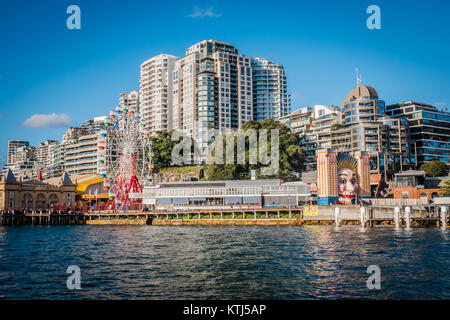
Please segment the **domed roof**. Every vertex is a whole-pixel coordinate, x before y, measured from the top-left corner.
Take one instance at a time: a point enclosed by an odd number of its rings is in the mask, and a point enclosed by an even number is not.
[[[361,84],[358,84],[357,87],[352,90],[346,97],[344,101],[344,105],[348,102],[364,97],[367,98],[373,98],[378,99],[378,94],[375,88]]]

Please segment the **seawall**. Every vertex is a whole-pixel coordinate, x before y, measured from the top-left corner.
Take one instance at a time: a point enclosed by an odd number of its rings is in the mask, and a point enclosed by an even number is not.
[[[147,219],[143,218],[139,218],[137,219],[102,219],[90,220],[86,220],[86,225],[146,225],[147,223]]]
[[[152,221],[152,225],[167,226],[182,226],[191,225],[214,226],[223,226],[248,225],[246,226],[255,225],[263,226],[282,225],[301,225],[302,221],[298,219],[292,218],[291,219],[287,218],[286,219],[280,218],[282,219],[155,219]]]

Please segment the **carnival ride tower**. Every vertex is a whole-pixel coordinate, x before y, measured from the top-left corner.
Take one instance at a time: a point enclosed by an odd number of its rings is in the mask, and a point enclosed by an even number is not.
[[[154,168],[151,162],[151,145],[149,135],[146,131],[140,117],[133,108],[129,108],[125,106],[110,112],[109,118],[105,120],[105,130],[100,131],[98,165],[100,176],[105,178],[104,185],[104,189],[109,191],[109,199],[104,209],[129,209],[136,204],[142,203],[142,181],[152,181],[150,168]]]

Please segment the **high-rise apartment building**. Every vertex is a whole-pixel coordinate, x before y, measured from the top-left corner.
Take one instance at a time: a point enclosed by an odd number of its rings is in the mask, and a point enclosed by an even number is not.
[[[36,158],[37,162],[45,168],[45,167],[49,167],[51,164],[52,155],[51,150],[52,150],[52,146],[55,145],[59,144],[58,141],[52,140],[47,140],[45,141],[40,143],[36,148]]]
[[[86,120],[80,127],[80,129],[84,132],[83,136],[84,135],[94,134],[100,131],[105,129],[105,124],[104,126],[105,120],[109,117],[105,115],[106,116],[102,116],[96,117],[92,120]]]
[[[239,54],[237,48],[227,43],[214,40],[206,40],[189,47],[185,56],[176,62],[173,74],[173,122],[174,128],[179,129],[192,136],[200,148],[205,148],[209,138],[217,132],[230,132],[239,128],[247,121],[253,119],[252,78],[251,58]]]
[[[9,142],[8,140],[7,153],[7,161],[6,163],[7,165],[12,163],[12,159],[13,155],[17,149],[17,148],[25,146],[29,146],[29,142],[28,141],[16,140],[10,140]]]
[[[51,150],[51,157],[50,164],[46,169],[46,177],[53,177],[62,175],[64,171],[65,167],[65,159],[66,143],[60,143],[58,144],[52,145]]]
[[[370,159],[370,169],[372,173],[384,174],[384,178],[387,180],[392,177],[393,173],[405,170],[410,169],[411,165],[411,158],[409,144],[409,129],[407,121],[400,119],[394,119],[386,116],[385,109],[385,102],[379,98],[377,91],[373,87],[359,84],[346,97],[343,103],[342,110],[342,123],[343,127],[334,131],[332,135],[332,149],[342,152],[364,151],[369,153]]]
[[[62,141],[62,143],[68,144],[69,143],[75,143],[78,139],[80,137],[89,133],[86,129],[84,129],[77,127],[72,127],[68,128],[63,136]]]
[[[140,115],[147,130],[152,134],[161,131],[177,129],[192,137],[203,151],[212,135],[219,133],[228,133],[239,129],[244,123],[257,117],[261,121],[267,118],[277,119],[290,113],[290,97],[287,92],[286,77],[283,66],[260,58],[253,59],[239,54],[238,49],[228,43],[215,40],[204,40],[189,47],[181,59],[163,53],[144,62],[141,66],[140,93],[139,91]]]
[[[285,72],[283,66],[260,58],[254,58],[251,63],[252,63],[253,97],[253,118],[257,121],[262,121],[267,118],[278,119],[287,115],[290,113],[290,96],[287,92],[287,84]]]
[[[132,110],[137,114],[139,114],[140,103],[139,96],[139,91],[132,91],[128,93],[121,93],[121,96],[119,100],[119,105],[122,110],[125,106],[128,110]]]
[[[76,174],[96,173],[97,169],[98,137],[98,133],[79,137],[79,139],[77,143],[66,145],[65,156],[65,170],[69,175]]]
[[[392,177],[393,173],[407,170],[411,168],[411,159],[408,122],[401,118],[393,118],[386,115],[384,101],[379,99],[377,91],[372,87],[359,84],[345,98],[342,109],[334,106],[318,106],[302,108],[293,112],[287,116],[280,118],[281,122],[287,125],[300,136],[300,145],[305,147],[305,171],[316,170],[316,160],[317,150],[324,149],[330,149],[340,152],[352,152],[361,151],[368,152],[370,157],[370,173],[381,175],[387,180]]]
[[[87,135],[91,135],[105,129],[105,119],[109,117],[105,115],[106,116],[102,116],[96,117],[92,120],[88,120],[84,121],[80,127],[69,127],[63,136],[62,141],[63,144],[76,143],[80,137]]]
[[[411,160],[416,168],[420,168],[423,163],[436,159],[444,162],[450,165],[450,113],[443,110],[440,111],[434,106],[427,104],[410,101],[387,106],[386,111],[387,115],[408,121],[409,125],[409,132],[411,147],[411,151],[412,155]]]
[[[198,52],[192,52],[176,61],[174,65],[174,69],[172,79],[172,128],[174,129],[181,130],[186,133],[192,135],[194,131],[195,124],[196,106],[197,97],[196,96],[196,70],[198,69],[199,57],[200,56]],[[210,101],[211,106],[215,106],[214,102]]]
[[[32,146],[21,146],[23,147],[18,147],[14,153],[12,155],[10,164],[14,164],[32,161],[36,161],[36,148]]]
[[[309,171],[316,170],[317,166],[316,155],[317,150],[326,149],[331,149],[331,144],[332,132],[341,124],[341,112],[339,108],[335,106],[330,106],[316,105],[313,107],[304,107],[292,112],[288,115],[280,118],[280,122],[290,127],[292,131],[298,134],[300,138],[300,146],[305,147],[305,155],[304,170]]]
[[[178,57],[165,54],[161,54],[146,61],[141,64],[140,87],[140,93],[139,97],[140,107],[140,115],[147,131],[152,135],[159,131],[166,131],[171,130],[172,124],[172,77],[174,64]]]

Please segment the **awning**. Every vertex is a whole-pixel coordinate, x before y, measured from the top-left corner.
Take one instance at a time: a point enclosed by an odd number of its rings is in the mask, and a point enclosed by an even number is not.
[[[105,179],[99,176],[93,176],[77,184],[77,194],[83,194],[89,186],[95,184],[104,182]]]

